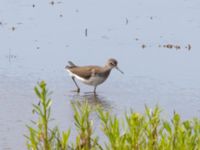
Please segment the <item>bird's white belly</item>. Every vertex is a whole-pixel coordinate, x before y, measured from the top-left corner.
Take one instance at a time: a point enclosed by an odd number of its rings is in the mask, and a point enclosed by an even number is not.
[[[100,76],[94,76],[89,79],[84,81],[82,81],[86,84],[96,86],[102,83],[107,79]]]
[[[104,82],[107,78],[105,76],[105,78],[101,76],[93,76],[88,79],[85,79],[79,76],[78,76],[70,71],[71,70],[67,70],[70,76],[74,77],[80,81],[88,85],[96,86]]]

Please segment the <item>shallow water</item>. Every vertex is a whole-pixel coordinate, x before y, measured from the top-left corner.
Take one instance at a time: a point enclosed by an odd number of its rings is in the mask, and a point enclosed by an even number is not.
[[[70,101],[74,101],[88,99],[89,103],[93,105],[102,105],[105,109],[110,110],[119,115],[123,115],[124,111],[132,108],[137,111],[143,112],[145,104],[152,107],[158,104],[163,110],[163,117],[167,118],[172,115],[174,109],[179,112],[184,119],[200,116],[200,82],[199,78],[200,74],[200,50],[199,42],[200,26],[199,10],[200,2],[197,0],[170,0],[166,1],[152,0],[151,1],[141,0],[99,1],[86,0],[68,1],[56,1],[53,5],[48,1],[44,1],[36,0],[32,1],[20,0],[1,0],[0,5],[0,97],[0,149],[25,149],[25,139],[23,136],[27,131],[24,124],[30,123],[32,117],[32,110],[31,103],[38,103],[33,88],[38,81],[46,80],[48,87],[53,93],[52,97],[53,101],[53,117],[57,119],[54,123],[65,129],[72,126],[73,112],[70,106]],[[94,97],[91,93],[86,93],[93,90],[92,87],[79,83],[81,88],[81,94],[70,92],[76,87],[64,68],[69,59],[79,65],[86,65],[91,64],[100,65],[104,65],[106,60],[111,57],[116,58],[119,63],[119,67],[125,72],[124,76],[114,69],[108,80],[103,84],[97,88],[98,95]],[[87,37],[84,35],[87,28]],[[176,47],[170,48],[171,44]]]

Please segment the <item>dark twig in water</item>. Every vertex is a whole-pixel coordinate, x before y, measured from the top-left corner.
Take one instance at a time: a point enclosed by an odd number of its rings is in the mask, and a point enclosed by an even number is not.
[[[7,57],[6,55],[7,59],[8,57],[9,63],[11,63],[11,60],[16,58],[16,55],[12,54],[10,49],[9,48],[9,53]]]
[[[17,30],[16,29],[13,25],[12,30],[13,31]]]
[[[85,35],[87,38],[88,34],[88,29],[86,27],[85,31]]]
[[[143,45],[141,46],[143,49],[147,47],[146,46],[145,44],[141,44]]]
[[[51,1],[50,4],[53,5],[56,3],[53,1]]]
[[[127,17],[126,20],[126,26],[129,22],[128,18]]]
[[[188,44],[188,50],[191,50],[191,46],[192,45]]]

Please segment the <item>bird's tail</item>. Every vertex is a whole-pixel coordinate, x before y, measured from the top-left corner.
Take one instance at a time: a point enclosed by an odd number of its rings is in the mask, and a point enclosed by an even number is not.
[[[77,67],[72,61],[68,61],[69,65],[68,65],[64,68],[68,69],[66,68],[72,68]]]
[[[73,67],[77,67],[76,66],[72,61],[68,61],[69,65]]]

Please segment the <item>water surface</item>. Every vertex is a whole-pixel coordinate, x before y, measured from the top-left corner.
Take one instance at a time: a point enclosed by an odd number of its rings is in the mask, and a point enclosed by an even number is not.
[[[0,0],[0,7],[0,98],[0,149],[25,149],[25,140],[23,136],[27,131],[25,124],[30,123],[30,119],[33,119],[31,103],[37,103],[37,99],[34,93],[33,88],[40,80],[46,80],[49,90],[53,91],[52,97],[53,101],[53,116],[57,120],[53,123],[60,126],[63,130],[72,127],[73,113],[70,103],[74,101],[81,101],[87,98],[91,105],[101,105],[104,109],[109,110],[120,116],[130,108],[140,112],[144,112],[144,103],[153,108],[157,103],[163,110],[163,117],[167,118],[172,115],[174,109],[179,112],[184,119],[195,117],[199,117],[200,99],[200,70],[199,66],[200,62],[200,48],[198,39],[200,34],[200,21],[199,17],[200,9],[200,2],[197,0],[170,0],[166,1],[152,0],[147,2],[146,0],[122,0],[118,1],[114,0],[108,1],[104,0],[98,1],[87,0],[83,1],[79,0],[73,1],[55,1],[53,5],[48,1],[44,1],[36,0],[32,1],[20,0]],[[119,67],[125,72],[124,76],[114,69],[108,80],[103,84],[97,88],[98,96],[86,92],[92,92],[93,88],[79,83],[81,90],[80,94],[71,92],[75,87],[74,83],[68,75],[64,68],[70,60],[79,65],[104,65],[108,58],[116,58],[119,63]],[[168,45],[178,46],[181,48],[168,48],[163,46]],[[87,28],[87,37],[84,35]]]

